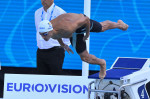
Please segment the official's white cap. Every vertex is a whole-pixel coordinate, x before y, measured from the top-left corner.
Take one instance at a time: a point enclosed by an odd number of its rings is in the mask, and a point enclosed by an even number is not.
[[[53,30],[52,24],[47,20],[42,20],[44,21],[41,21],[38,28],[40,33],[48,32],[49,31]]]

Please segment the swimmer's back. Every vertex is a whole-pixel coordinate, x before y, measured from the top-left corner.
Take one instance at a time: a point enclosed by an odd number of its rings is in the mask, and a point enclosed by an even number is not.
[[[71,32],[74,32],[78,27],[80,22],[82,22],[85,18],[86,17],[82,14],[68,13],[64,14],[63,14],[52,20],[51,23],[53,24],[53,28],[57,30],[63,29],[61,30],[67,30]]]

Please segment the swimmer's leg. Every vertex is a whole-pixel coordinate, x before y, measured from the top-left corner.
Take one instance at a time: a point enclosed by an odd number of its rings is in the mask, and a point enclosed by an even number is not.
[[[91,64],[95,64],[100,65],[100,69],[99,78],[103,79],[106,75],[106,61],[104,59],[100,59],[95,56],[88,53],[86,49],[84,52],[83,50],[83,52],[79,54],[81,59],[83,59],[81,60]]]
[[[124,31],[128,29],[128,25],[123,22],[122,20],[118,20],[117,24],[116,22],[109,21],[109,20],[101,22],[93,21],[95,20],[90,20],[90,21],[92,25],[92,30],[91,28],[90,32],[103,32],[110,29],[115,29],[116,28],[120,29]]]
[[[117,28],[123,30],[124,31],[128,29],[128,25],[123,22],[122,20],[118,20],[117,24],[116,22],[113,22],[108,20],[106,21],[100,22],[100,23],[102,26],[102,32],[107,31],[105,30],[113,29]]]

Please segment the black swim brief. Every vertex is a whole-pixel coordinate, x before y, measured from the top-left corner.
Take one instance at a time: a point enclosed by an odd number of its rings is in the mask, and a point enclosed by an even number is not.
[[[80,27],[80,28],[76,30],[76,44],[75,48],[77,53],[79,54],[86,50],[86,43],[87,42],[83,41],[84,34],[82,34],[86,32],[85,25],[84,27]],[[98,22],[90,19],[90,32],[101,32],[102,28],[102,25]],[[73,37],[70,38],[70,40],[73,47],[74,45],[73,46],[74,41],[73,43]]]

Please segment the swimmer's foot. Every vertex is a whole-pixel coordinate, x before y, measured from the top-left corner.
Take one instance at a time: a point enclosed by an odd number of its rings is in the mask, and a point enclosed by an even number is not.
[[[100,79],[104,79],[104,78],[106,75],[106,64],[105,66],[101,66],[100,69],[99,77]]]
[[[122,21],[123,20],[118,20],[119,25],[120,23],[120,28],[118,28],[124,31],[127,30],[129,26]]]

